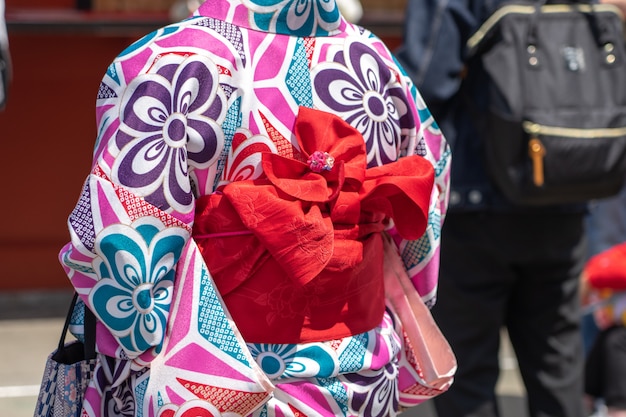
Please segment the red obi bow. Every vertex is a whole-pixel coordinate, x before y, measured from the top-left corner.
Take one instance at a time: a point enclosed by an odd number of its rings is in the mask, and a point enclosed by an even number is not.
[[[372,256],[364,246],[372,235],[382,232],[391,218],[399,234],[405,239],[418,239],[426,230],[429,201],[434,179],[434,171],[431,163],[419,156],[409,156],[384,166],[367,169],[365,144],[362,134],[334,114],[301,107],[295,123],[294,131],[302,158],[294,159],[271,153],[262,154],[262,165],[266,178],[234,182],[225,186],[221,192],[197,200],[194,236],[222,295],[228,295],[257,273],[270,274],[261,267],[270,258],[280,266],[279,271],[272,270],[271,274],[286,277],[297,287],[305,286],[324,272],[332,273],[362,269],[365,263],[374,265],[370,279],[383,282],[377,271],[382,271],[382,253]],[[337,289],[329,288],[329,294]],[[377,296],[370,293],[368,299]]]

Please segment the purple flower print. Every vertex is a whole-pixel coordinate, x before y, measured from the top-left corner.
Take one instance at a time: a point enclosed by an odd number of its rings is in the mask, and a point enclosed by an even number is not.
[[[134,394],[132,387],[132,382],[147,371],[144,369],[137,372],[131,370],[131,361],[118,360],[107,356],[101,355],[100,357],[101,361],[95,372],[94,377],[96,383],[96,387],[103,395],[100,412],[102,417],[135,417],[137,399]]]
[[[342,375],[345,379],[353,384],[354,391],[349,399],[349,404],[353,414],[355,415],[375,417],[386,417],[394,414],[399,409],[399,394],[397,384],[398,372],[396,363],[390,363],[381,369],[377,370],[368,370],[356,373]]]
[[[120,116],[120,126],[116,139],[119,152],[113,166],[113,179],[141,196],[154,205],[165,210],[171,208],[180,212],[188,212],[192,206],[191,187],[188,177],[188,168],[206,168],[216,161],[223,147],[224,136],[220,126],[226,113],[225,97],[218,83],[218,69],[208,58],[195,55],[186,58],[174,53],[160,57],[151,71],[132,80],[127,87],[121,103]]]
[[[408,111],[403,90],[392,72],[375,51],[360,43],[352,43],[335,57],[333,62],[323,63],[313,69],[314,94],[319,108],[339,115],[360,131],[366,142],[368,166],[378,166],[397,159],[402,129],[415,127],[414,121],[402,119]],[[408,122],[413,126],[404,125]]]
[[[104,391],[104,398],[102,402],[102,417],[134,417],[136,412],[135,405],[136,401],[131,387],[129,381],[126,381],[119,386],[109,387]]]

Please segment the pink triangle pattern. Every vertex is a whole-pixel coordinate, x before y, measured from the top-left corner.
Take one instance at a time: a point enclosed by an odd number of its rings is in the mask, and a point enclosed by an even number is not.
[[[194,365],[201,364],[211,364],[211,375],[236,379],[242,381],[250,382],[249,378],[236,371],[234,368],[213,355],[205,349],[194,343],[190,343],[166,361],[166,365],[176,368],[197,372],[198,368],[194,368]]]

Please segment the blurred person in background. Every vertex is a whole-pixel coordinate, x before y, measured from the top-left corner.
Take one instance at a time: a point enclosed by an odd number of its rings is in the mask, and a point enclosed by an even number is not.
[[[579,277],[585,260],[586,240],[584,226],[585,204],[533,207],[518,206],[507,200],[487,174],[482,143],[469,102],[480,99],[463,97],[464,91],[471,91],[478,96],[487,92],[478,85],[464,85],[466,66],[466,41],[503,2],[482,0],[408,0],[403,43],[397,53],[399,61],[413,79],[450,143],[453,156],[449,213],[442,234],[439,298],[432,314],[457,355],[458,367],[455,382],[449,391],[433,400],[439,417],[496,417],[501,415],[495,389],[500,373],[498,356],[503,328],[507,330],[518,361],[527,396],[529,417],[583,417],[585,413],[582,399],[584,356],[580,325]]]
[[[599,256],[605,252],[626,241],[626,188],[625,186],[617,196],[591,202],[589,206],[589,212],[585,220],[585,226],[589,242],[587,253],[587,259],[603,259],[602,263],[607,263],[610,259],[605,255]],[[588,305],[583,309],[582,322],[582,332],[587,360],[586,379],[601,380],[600,376],[605,374],[597,367],[600,348],[606,344],[607,337],[603,336],[599,341],[598,336],[604,332],[603,328],[607,328],[606,314],[602,314],[607,309],[595,308],[596,304],[600,305],[605,303],[607,297],[611,292],[610,288],[595,288],[589,284],[594,282],[595,276],[588,271],[584,271],[581,281],[581,291],[583,303]],[[596,393],[593,397],[594,401],[589,402],[588,406],[589,410],[594,412],[593,417],[602,417],[606,406],[603,396],[598,394],[599,390],[597,386],[599,382],[595,382],[592,391]],[[592,262],[588,260],[588,265],[597,266],[601,263],[597,260]],[[591,270],[599,275],[601,271]],[[592,348],[595,353],[591,356]],[[621,388],[626,390],[626,386]]]
[[[9,51],[9,45],[8,36],[5,18],[5,5],[4,0],[0,0],[0,111],[5,107],[7,99],[8,91],[11,75],[11,65]]]
[[[171,21],[176,22],[184,19],[189,17],[205,0],[177,0],[171,5],[169,12]]]
[[[589,398],[590,408],[595,407],[593,417],[626,417],[626,242],[610,247],[593,256],[587,263],[581,277],[581,300],[593,319],[598,331],[592,342],[587,358],[585,370],[585,391]]]
[[[619,194],[614,197],[593,201],[589,205],[589,212],[585,219],[585,226],[588,239],[587,260],[595,257],[626,241],[626,187],[623,187]],[[597,326],[599,320],[605,328],[608,322],[602,318],[607,316],[601,313],[607,309],[595,308],[593,300],[602,294],[606,297],[612,290],[599,291],[590,284],[589,271],[581,277],[582,282],[581,289],[583,301],[587,305],[582,316],[582,328],[585,350],[587,357],[586,380],[600,379],[604,372],[610,373],[611,369],[602,370],[597,366],[599,353],[594,353],[593,358],[589,356],[599,334],[605,332]],[[597,394],[593,396],[594,400],[588,407],[596,412],[595,417],[601,417],[607,408],[603,396]],[[603,3],[612,4],[619,8],[623,18],[626,17],[626,0],[602,0]],[[601,346],[606,346],[607,337],[604,335],[593,352],[601,352]],[[611,338],[617,337],[625,330],[618,330]],[[594,382],[595,388],[590,389],[595,392],[599,392],[597,386],[599,382]],[[621,416],[618,410],[612,410],[615,416]],[[626,396],[626,387],[622,385],[621,388]],[[613,370],[621,370],[618,363]],[[618,353],[619,360],[624,360],[625,358]],[[597,303],[599,305],[604,304],[606,300]],[[608,258],[604,255],[605,263]],[[598,265],[597,259],[593,264]],[[613,361],[606,361],[607,365]]]
[[[589,207],[589,212],[585,219],[585,227],[588,239],[587,260],[607,250],[620,243],[626,242],[626,187],[623,187],[619,194],[613,197],[590,202]],[[588,352],[592,345],[598,330],[591,315],[583,315],[583,320],[582,327],[585,346],[585,351]]]

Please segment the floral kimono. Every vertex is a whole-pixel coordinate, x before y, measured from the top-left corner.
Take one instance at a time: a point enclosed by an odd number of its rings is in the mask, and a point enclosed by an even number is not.
[[[97,95],[97,133],[92,169],[68,222],[71,240],[60,252],[61,262],[81,300],[97,316],[97,364],[83,404],[83,416],[390,416],[441,392],[446,387],[426,385],[404,336],[403,323],[385,304],[381,285],[370,294],[358,290],[358,312],[375,312],[357,321],[353,315],[330,327],[311,320],[299,326],[285,313],[287,307],[314,306],[313,297],[298,297],[294,292],[311,282],[341,283],[357,265],[367,265],[357,277],[380,275],[380,238],[365,244],[367,226],[375,228],[371,236],[389,235],[397,246],[414,292],[429,306],[435,302],[440,231],[447,206],[450,154],[447,144],[416,89],[379,38],[342,18],[334,1],[305,1],[208,0],[188,19],[153,32],[128,47],[108,66]],[[273,222],[279,210],[264,210],[264,235],[246,210],[258,203],[255,187],[238,197],[247,186],[264,187],[266,197],[287,210],[296,210],[303,223]],[[299,283],[281,292],[282,270],[295,261],[303,261],[288,271]],[[316,305],[322,321],[340,318],[350,310],[339,304],[336,316]],[[347,218],[354,233],[338,244],[338,224]],[[232,300],[236,289],[251,281],[256,295]],[[76,308],[71,331],[82,338],[81,309]],[[282,255],[282,240],[308,256]],[[262,272],[270,281],[250,280],[239,271]],[[287,225],[306,232],[306,243],[286,231]],[[304,124],[337,127],[325,136]],[[241,244],[220,245],[232,236]]]

